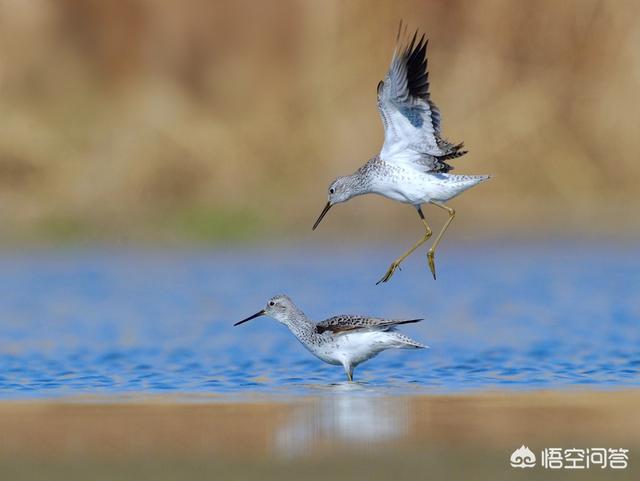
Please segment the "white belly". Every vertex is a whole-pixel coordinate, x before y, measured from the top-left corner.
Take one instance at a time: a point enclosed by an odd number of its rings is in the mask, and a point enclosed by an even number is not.
[[[397,201],[413,205],[419,205],[433,201],[446,202],[471,187],[485,180],[487,176],[472,176],[462,175],[427,173],[410,168],[393,166],[385,177],[376,179],[373,188],[373,192],[391,199]]]
[[[345,364],[355,366],[375,356],[384,350],[393,347],[397,347],[398,343],[396,336],[389,332],[379,331],[360,331],[352,333],[342,333],[331,336],[333,341],[314,348],[312,351],[318,358],[330,364]]]

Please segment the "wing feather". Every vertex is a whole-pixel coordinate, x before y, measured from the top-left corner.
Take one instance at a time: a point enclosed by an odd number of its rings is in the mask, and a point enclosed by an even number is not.
[[[428,42],[423,34],[419,39],[417,31],[406,46],[402,46],[400,39],[394,52],[390,67],[385,79],[378,84],[378,107],[385,130],[385,139],[380,155],[382,159],[388,162],[409,163],[424,170],[435,172],[446,172],[453,168],[445,161],[463,155],[467,152],[462,150],[463,144],[452,144],[441,137],[441,115],[439,109],[431,99],[429,91],[428,60],[426,55]]]
[[[316,331],[320,334],[328,331],[333,333],[337,333],[365,329],[387,330],[397,325],[419,322],[423,319],[397,320],[383,319],[352,315],[338,315],[320,322],[316,324]]]

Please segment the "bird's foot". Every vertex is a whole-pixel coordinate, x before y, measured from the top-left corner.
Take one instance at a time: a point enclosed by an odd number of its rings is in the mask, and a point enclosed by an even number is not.
[[[378,285],[381,283],[387,282],[393,275],[396,269],[398,269],[400,265],[400,263],[396,261],[394,261],[390,266],[385,275],[375,284]]]
[[[435,252],[431,250],[427,251],[427,255],[429,267],[433,276],[434,280],[436,280],[435,260],[434,259]]]

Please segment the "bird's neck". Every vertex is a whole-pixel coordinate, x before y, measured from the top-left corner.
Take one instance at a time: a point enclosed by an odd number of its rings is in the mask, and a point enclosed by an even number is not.
[[[371,182],[370,177],[368,171],[361,168],[352,174],[346,177],[348,185],[349,183],[350,198],[357,196],[366,194],[371,192]]]
[[[366,194],[373,192],[376,176],[384,167],[384,163],[380,160],[379,155],[370,159],[351,175],[347,177],[352,191],[354,196]]]
[[[306,338],[310,335],[315,332],[315,325],[301,310],[297,309],[296,311],[287,314],[287,315],[283,320],[283,322],[298,339],[302,341],[303,338]]]

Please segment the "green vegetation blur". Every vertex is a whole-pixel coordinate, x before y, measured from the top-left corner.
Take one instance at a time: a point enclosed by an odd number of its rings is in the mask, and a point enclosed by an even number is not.
[[[348,174],[380,150],[383,134],[375,103],[376,86],[388,67],[400,19],[429,36],[429,65],[432,97],[442,111],[444,136],[455,142],[464,140],[470,154],[454,161],[455,173],[494,174],[494,178],[451,202],[459,214],[449,236],[458,240],[495,237],[540,238],[570,234],[594,237],[636,236],[640,223],[640,163],[638,159],[640,108],[640,3],[629,1],[407,1],[202,1],[0,0],[0,244],[92,242],[197,243],[305,239],[357,241],[372,235],[382,238],[406,237],[422,228],[411,208],[376,197],[360,198],[333,210],[312,238],[310,228],[326,200],[326,188],[334,176]],[[426,209],[437,229],[442,213]]]

